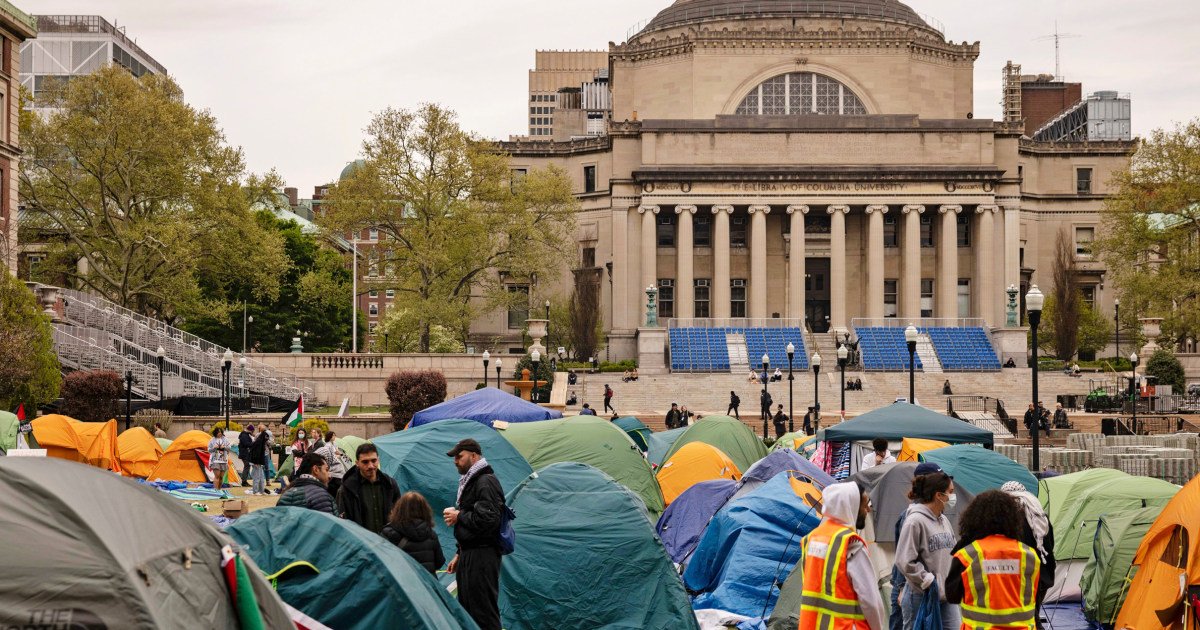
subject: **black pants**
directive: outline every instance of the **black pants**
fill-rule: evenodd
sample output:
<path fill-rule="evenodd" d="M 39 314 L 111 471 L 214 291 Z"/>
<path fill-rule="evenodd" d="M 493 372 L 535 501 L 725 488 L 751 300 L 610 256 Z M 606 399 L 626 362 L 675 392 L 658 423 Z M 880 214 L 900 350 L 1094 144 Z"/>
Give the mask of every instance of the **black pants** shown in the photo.
<path fill-rule="evenodd" d="M 774 428 L 776 436 L 776 439 L 778 439 L 784 435 L 786 431 L 786 425 L 783 423 L 774 423 Z"/>
<path fill-rule="evenodd" d="M 740 416 L 738 410 L 738 405 L 730 405 L 727 410 L 726 415 L 731 415 L 735 417 L 740 420 Z"/>
<path fill-rule="evenodd" d="M 250 465 L 247 454 L 247 458 L 238 458 L 241 460 L 242 464 L 241 478 L 243 486 L 250 486 Z"/>
<path fill-rule="evenodd" d="M 607 412 L 611 411 L 616 414 L 615 408 L 611 406 L 611 398 L 605 396 L 604 401 L 604 411 Z"/>
<path fill-rule="evenodd" d="M 499 576 L 502 557 L 498 548 L 481 548 L 477 549 L 460 549 L 456 573 L 459 602 L 481 630 L 501 630 L 501 624 L 498 603 L 499 587 Z"/>

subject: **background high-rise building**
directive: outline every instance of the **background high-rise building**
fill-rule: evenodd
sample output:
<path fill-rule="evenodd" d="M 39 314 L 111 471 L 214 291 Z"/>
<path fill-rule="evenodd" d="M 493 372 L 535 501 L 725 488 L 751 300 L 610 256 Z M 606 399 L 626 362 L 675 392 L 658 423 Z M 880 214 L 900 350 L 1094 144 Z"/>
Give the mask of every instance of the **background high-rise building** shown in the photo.
<path fill-rule="evenodd" d="M 608 104 L 607 93 L 608 51 L 550 51 L 540 50 L 535 52 L 535 68 L 529 71 L 529 135 L 546 139 L 555 135 L 558 127 L 555 123 L 558 110 L 565 107 L 577 112 L 583 109 L 583 100 L 593 101 L 582 93 L 590 89 L 584 84 L 593 84 L 603 79 L 603 105 L 607 110 Z M 573 96 L 570 103 L 560 103 L 560 90 L 568 90 L 568 94 Z"/>
<path fill-rule="evenodd" d="M 5 0 L 0 0 L 0 89 L 0 141 L 0 189 L 0 262 L 4 262 L 10 272 L 15 272 L 17 259 L 17 182 L 19 150 L 19 106 L 17 97 L 18 87 L 14 80 L 21 65 L 20 58 L 23 42 L 36 36 L 36 23 L 33 17 L 23 12 Z"/>

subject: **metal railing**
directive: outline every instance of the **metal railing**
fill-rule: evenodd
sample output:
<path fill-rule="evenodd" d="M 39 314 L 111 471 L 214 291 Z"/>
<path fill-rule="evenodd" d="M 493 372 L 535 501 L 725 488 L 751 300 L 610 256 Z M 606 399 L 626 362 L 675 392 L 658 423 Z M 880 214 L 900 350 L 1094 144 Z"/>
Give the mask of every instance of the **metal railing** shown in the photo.
<path fill-rule="evenodd" d="M 747 328 L 796 328 L 805 329 L 805 320 L 801 318 L 668 318 L 667 323 L 667 328 L 722 328 L 726 327 Z"/>
<path fill-rule="evenodd" d="M 90 328 L 66 325 L 55 325 L 55 344 L 61 360 L 68 359 L 74 369 L 111 369 L 123 376 L 127 370 L 133 372 L 136 381 L 134 389 L 149 399 L 160 399 L 163 395 L 159 388 L 159 376 L 156 355 L 108 332 Z M 208 377 L 174 361 L 164 358 L 162 375 L 164 380 L 179 381 L 182 385 L 182 394 L 191 396 L 220 397 L 220 380 Z M 234 383 L 231 390 L 234 396 L 244 395 L 245 391 Z"/>
<path fill-rule="evenodd" d="M 867 5 L 845 2 L 816 3 L 812 2 L 793 3 L 766 0 L 703 8 L 685 9 L 654 25 L 657 30 L 693 21 L 732 18 L 770 17 L 774 15 L 790 15 L 799 13 L 814 17 L 853 18 L 877 18 L 911 24 L 911 18 L 915 15 L 924 22 L 927 27 L 945 35 L 945 26 L 941 21 L 928 15 L 909 10 L 903 10 L 891 5 Z M 656 18 L 647 18 L 630 27 L 626 33 L 625 42 L 642 32 Z"/>

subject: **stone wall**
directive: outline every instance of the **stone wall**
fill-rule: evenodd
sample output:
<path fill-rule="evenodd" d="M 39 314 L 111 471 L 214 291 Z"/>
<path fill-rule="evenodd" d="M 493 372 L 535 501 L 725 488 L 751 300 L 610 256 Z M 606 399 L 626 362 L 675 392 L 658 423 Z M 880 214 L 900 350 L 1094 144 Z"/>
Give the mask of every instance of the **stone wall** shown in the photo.
<path fill-rule="evenodd" d="M 318 402 L 337 407 L 345 397 L 349 397 L 351 406 L 363 406 L 387 404 L 385 388 L 388 377 L 400 370 L 433 370 L 442 372 L 447 380 L 448 397 L 454 397 L 473 390 L 483 378 L 482 356 L 463 354 L 352 354 L 279 353 L 275 354 L 256 354 L 255 358 L 275 368 L 314 383 Z M 495 371 L 489 368 L 489 375 L 494 383 Z M 510 370 L 502 375 L 505 379 L 512 378 Z M 515 366 L 517 360 L 513 359 L 509 366 Z"/>
<path fill-rule="evenodd" d="M 309 415 L 308 418 L 318 418 L 326 421 L 331 429 L 341 436 L 350 435 L 370 439 L 393 432 L 393 426 L 390 416 L 383 415 L 357 416 L 346 418 L 339 418 L 323 415 Z M 199 417 L 174 417 L 167 435 L 173 440 L 189 430 L 196 430 L 210 432 L 213 427 L 223 424 L 224 419 L 213 416 L 203 416 Z M 281 415 L 273 416 L 251 416 L 231 417 L 232 421 L 244 426 L 248 423 L 257 425 L 264 422 L 271 426 L 279 426 Z M 227 436 L 232 440 L 236 441 L 236 436 Z"/>

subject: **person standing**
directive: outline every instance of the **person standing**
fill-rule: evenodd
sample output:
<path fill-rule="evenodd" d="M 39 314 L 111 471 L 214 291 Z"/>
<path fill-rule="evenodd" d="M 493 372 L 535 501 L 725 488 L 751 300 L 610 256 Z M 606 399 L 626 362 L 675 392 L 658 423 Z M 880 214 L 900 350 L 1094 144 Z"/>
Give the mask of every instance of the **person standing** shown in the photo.
<path fill-rule="evenodd" d="M 1022 514 L 1019 503 L 1013 496 L 999 490 L 988 490 L 975 497 L 960 517 L 961 541 L 955 546 L 946 584 L 946 595 L 948 603 L 961 604 L 962 628 L 1007 628 L 1032 630 L 1037 623 L 1035 586 L 1038 582 L 1041 562 L 1035 549 L 1019 541 Z"/>
<path fill-rule="evenodd" d="M 889 442 L 884 438 L 874 438 L 872 442 L 873 451 L 865 456 L 860 465 L 859 470 L 865 470 L 878 465 L 897 462 L 896 458 L 889 452 Z"/>
<path fill-rule="evenodd" d="M 786 430 L 786 425 L 788 418 L 783 412 L 783 405 L 780 404 L 775 415 L 773 417 L 773 424 L 777 440 L 785 434 Z"/>
<path fill-rule="evenodd" d="M 286 506 L 303 507 L 316 511 L 332 514 L 334 510 L 334 498 L 328 491 L 327 486 L 329 479 L 329 467 L 324 457 L 317 453 L 308 453 L 302 459 L 298 467 L 298 473 L 293 482 L 280 496 L 277 506 Z"/>
<path fill-rule="evenodd" d="M 238 434 L 238 457 L 242 464 L 241 478 L 243 486 L 250 486 L 250 452 L 254 439 L 255 425 L 249 424 Z"/>
<path fill-rule="evenodd" d="M 213 486 L 215 490 L 221 490 L 228 465 L 228 455 L 231 445 L 229 441 L 224 437 L 224 430 L 220 427 L 215 427 L 212 432 L 213 438 L 208 442 L 209 467 L 213 475 Z"/>
<path fill-rule="evenodd" d="M 813 407 L 808 407 L 805 415 L 803 419 L 803 429 L 806 435 L 813 435 L 813 428 L 812 423 L 815 410 Z"/>
<path fill-rule="evenodd" d="M 960 625 L 959 607 L 946 601 L 945 586 L 951 563 L 951 552 L 957 540 L 953 527 L 944 512 L 956 504 L 955 488 L 952 478 L 943 472 L 914 477 L 912 489 L 908 497 L 917 503 L 909 507 L 896 546 L 895 566 L 899 568 L 906 581 L 900 600 L 905 630 L 913 629 L 924 594 L 936 584 L 941 605 L 942 627 L 946 630 L 957 630 Z"/>
<path fill-rule="evenodd" d="M 1071 427 L 1067 413 L 1061 403 L 1056 403 L 1056 408 L 1053 417 L 1053 428 L 1066 429 Z"/>
<path fill-rule="evenodd" d="M 681 405 L 680 409 L 679 422 L 678 427 L 680 428 L 687 427 L 690 423 L 693 414 L 687 409 L 686 405 Z"/>
<path fill-rule="evenodd" d="M 849 629 L 866 627 L 872 630 L 883 630 L 887 627 L 885 607 L 876 583 L 876 575 L 868 555 L 865 542 L 856 531 L 864 527 L 870 508 L 868 495 L 853 481 L 826 486 L 823 495 L 824 511 L 821 523 L 800 543 L 804 594 L 800 609 L 799 627 L 804 629 L 819 628 Z"/>
<path fill-rule="evenodd" d="M 1023 417 L 1023 423 L 1030 435 L 1036 430 L 1037 425 L 1038 415 L 1034 403 L 1030 403 Z"/>
<path fill-rule="evenodd" d="M 344 477 L 337 496 L 337 511 L 342 517 L 355 522 L 374 533 L 380 533 L 386 524 L 393 506 L 401 495 L 396 481 L 379 469 L 379 456 L 375 444 L 368 442 L 359 445 L 356 451 L 355 466 Z"/>
<path fill-rule="evenodd" d="M 664 420 L 666 428 L 670 430 L 680 427 L 680 412 L 676 403 L 672 402 L 670 409 L 667 413 Z"/>
<path fill-rule="evenodd" d="M 1019 540 L 1036 551 L 1042 562 L 1037 584 L 1037 607 L 1040 609 L 1049 590 L 1054 584 L 1056 569 L 1056 562 L 1054 550 L 1054 534 L 1052 525 L 1039 500 L 1019 481 L 1008 481 L 1001 486 L 1001 490 L 1017 499 L 1022 509 L 1022 520 Z M 1042 621 L 1039 615 L 1037 627 L 1042 628 Z"/>
<path fill-rule="evenodd" d="M 889 626 L 890 630 L 901 630 L 904 626 L 902 610 L 900 599 L 906 579 L 899 567 L 894 565 L 891 570 L 890 582 L 891 588 Z M 925 475 L 944 472 L 938 464 L 930 462 L 923 462 L 918 464 L 914 471 L 914 479 Z M 894 538 L 898 540 L 909 509 L 918 502 L 910 497 L 910 503 L 902 512 L 894 527 Z"/>
<path fill-rule="evenodd" d="M 155 422 L 153 434 L 156 439 L 166 439 L 167 435 L 160 422 Z"/>
<path fill-rule="evenodd" d="M 448 452 L 461 476 L 458 484 L 457 507 L 447 507 L 443 512 L 444 523 L 453 527 L 458 550 L 446 569 L 457 576 L 459 602 L 482 630 L 501 630 L 498 602 L 499 578 L 502 556 L 499 544 L 500 525 L 505 506 L 503 490 L 493 470 L 487 462 L 477 441 L 468 438 L 460 441 Z"/>
<path fill-rule="evenodd" d="M 265 495 L 265 469 L 270 456 L 268 448 L 269 432 L 264 426 L 257 434 L 253 440 L 249 449 L 250 472 L 252 483 L 250 495 Z"/>
<path fill-rule="evenodd" d="M 604 410 L 606 413 L 610 411 L 617 412 L 611 403 L 614 393 L 614 392 L 608 384 L 605 384 L 604 389 Z"/>
<path fill-rule="evenodd" d="M 740 403 L 740 399 L 734 391 L 730 391 L 730 400 L 726 415 L 731 415 L 740 420 L 739 407 Z"/>
<path fill-rule="evenodd" d="M 343 460 L 343 456 L 335 442 L 336 435 L 334 431 L 330 430 L 325 433 L 322 446 L 313 451 L 319 454 L 325 459 L 329 471 L 328 490 L 331 495 L 336 497 L 341 486 L 346 470 L 346 464 Z"/>
<path fill-rule="evenodd" d="M 391 511 L 388 524 L 382 530 L 383 536 L 411 557 L 434 576 L 445 563 L 445 559 L 439 539 L 433 527 L 433 516 L 431 507 L 422 494 L 410 491 L 401 496 Z"/>
<path fill-rule="evenodd" d="M 770 408 L 773 401 L 769 393 L 764 387 L 760 395 L 760 419 L 764 421 L 770 420 L 771 415 L 770 412 Z"/>

